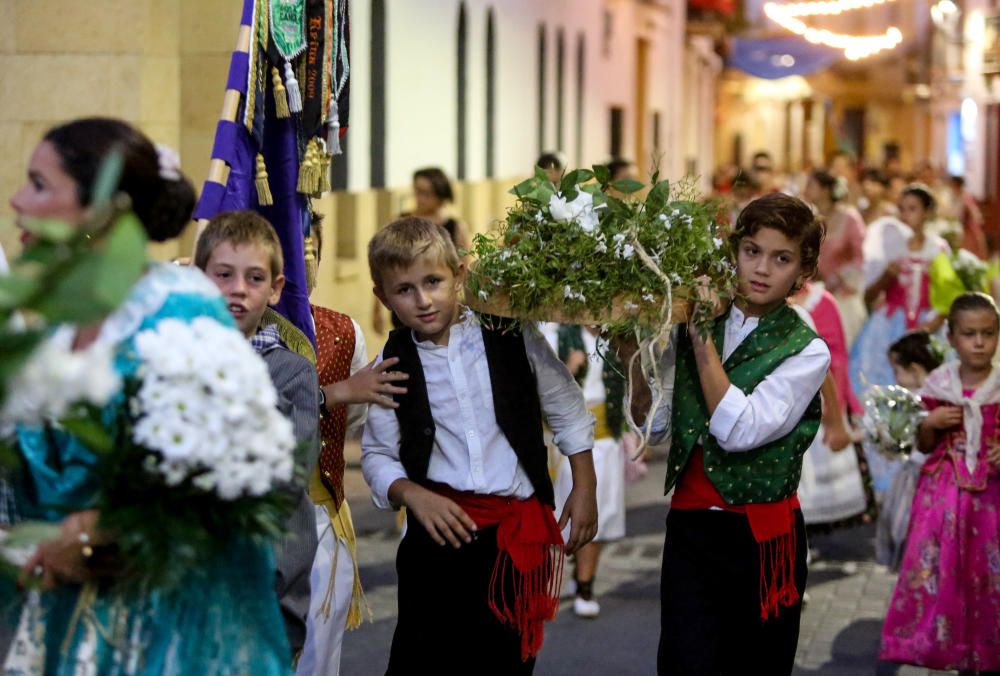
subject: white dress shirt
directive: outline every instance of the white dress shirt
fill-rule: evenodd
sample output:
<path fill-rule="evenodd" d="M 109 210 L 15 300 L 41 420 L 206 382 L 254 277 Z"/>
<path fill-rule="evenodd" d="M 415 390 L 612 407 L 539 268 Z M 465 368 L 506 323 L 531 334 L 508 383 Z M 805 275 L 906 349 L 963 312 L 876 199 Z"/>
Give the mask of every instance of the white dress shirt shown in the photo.
<path fill-rule="evenodd" d="M 749 451 L 786 436 L 796 427 L 824 380 L 830 364 L 830 351 L 822 339 L 816 338 L 798 353 L 787 358 L 748 395 L 734 385 L 730 386 L 710 418 L 709 432 L 723 449 L 730 452 Z M 651 443 L 662 443 L 669 431 L 673 385 L 676 336 L 672 336 L 669 347 L 661 357 L 664 397 L 651 422 Z M 760 318 L 747 316 L 734 305 L 725 324 L 723 353 L 721 357 L 723 364 L 758 325 Z"/>
<path fill-rule="evenodd" d="M 367 366 L 368 362 L 366 342 L 363 332 L 359 324 L 352 317 L 351 321 L 354 329 L 355 343 L 349 374 L 353 375 Z M 369 404 L 350 404 L 347 409 L 346 434 L 348 438 L 355 438 L 365 423 Z"/>
<path fill-rule="evenodd" d="M 470 314 L 451 328 L 447 347 L 428 342 L 415 342 L 423 371 L 436 432 L 426 478 L 462 491 L 526 498 L 535 493 L 531 483 L 496 420 L 490 376 L 481 329 Z M 554 442 L 565 456 L 589 450 L 593 447 L 593 417 L 587 410 L 580 388 L 536 328 L 525 324 L 523 334 L 527 355 L 535 375 L 542 412 L 554 435 Z M 400 459 L 400 428 L 394 410 L 372 405 L 362 438 L 362 469 L 376 505 L 384 509 L 393 508 L 387 497 L 392 482 L 408 477 Z"/>

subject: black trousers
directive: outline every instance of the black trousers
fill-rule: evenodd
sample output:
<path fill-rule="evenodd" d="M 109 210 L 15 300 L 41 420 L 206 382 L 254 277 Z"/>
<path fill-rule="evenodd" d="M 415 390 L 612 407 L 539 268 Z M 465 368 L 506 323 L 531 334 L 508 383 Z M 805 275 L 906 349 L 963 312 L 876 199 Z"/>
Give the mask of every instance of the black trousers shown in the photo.
<path fill-rule="evenodd" d="M 508 676 L 531 675 L 536 660 L 521 661 L 521 636 L 497 619 L 488 606 L 489 585 L 497 557 L 496 528 L 481 529 L 473 541 L 456 550 L 450 544 L 442 546 L 435 543 L 415 518 L 409 518 L 407 531 L 398 549 L 396 564 L 398 579 L 398 619 L 391 647 L 387 676 L 410 675 L 470 675 Z M 511 598 L 514 589 L 508 589 L 506 598 Z"/>
<path fill-rule="evenodd" d="M 798 640 L 801 603 L 782 609 L 778 617 L 763 621 L 760 617 L 759 577 L 760 571 L 759 550 L 745 515 L 711 510 L 671 510 L 668 515 L 661 581 L 661 633 L 658 654 L 659 675 L 702 676 L 757 674 L 772 676 L 791 674 Z M 795 585 L 801 595 L 805 590 L 807 542 L 802 512 L 796 511 L 797 542 L 794 571 Z"/>

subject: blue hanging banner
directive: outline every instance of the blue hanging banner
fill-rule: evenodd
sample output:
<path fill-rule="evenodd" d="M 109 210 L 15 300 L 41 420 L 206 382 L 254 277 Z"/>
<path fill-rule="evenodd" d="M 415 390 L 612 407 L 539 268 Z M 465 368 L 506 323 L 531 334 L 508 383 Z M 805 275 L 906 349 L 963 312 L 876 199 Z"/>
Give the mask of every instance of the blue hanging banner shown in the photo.
<path fill-rule="evenodd" d="M 798 36 L 778 37 L 780 38 L 752 39 L 734 38 L 731 42 L 731 51 L 726 64 L 758 78 L 775 79 L 795 75 L 809 75 L 825 68 L 844 56 L 841 51 L 820 45 L 815 45 Z"/>

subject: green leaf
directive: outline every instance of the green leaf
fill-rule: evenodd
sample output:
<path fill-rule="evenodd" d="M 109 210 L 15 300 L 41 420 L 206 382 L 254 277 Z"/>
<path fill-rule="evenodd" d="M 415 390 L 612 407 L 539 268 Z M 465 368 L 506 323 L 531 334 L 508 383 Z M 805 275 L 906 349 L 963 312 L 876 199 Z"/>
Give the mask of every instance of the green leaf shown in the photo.
<path fill-rule="evenodd" d="M 0 468 L 5 468 L 10 470 L 17 469 L 22 465 L 21 457 L 13 443 L 8 443 L 0 440 Z"/>
<path fill-rule="evenodd" d="M 555 192 L 551 183 L 546 182 L 537 186 L 533 192 L 528 197 L 543 205 L 547 205 Z"/>
<path fill-rule="evenodd" d="M 60 420 L 60 424 L 70 433 L 78 438 L 83 444 L 96 453 L 105 454 L 110 452 L 114 449 L 113 438 L 107 431 L 101 421 L 95 417 L 87 416 L 71 417 Z"/>
<path fill-rule="evenodd" d="M 571 191 L 575 191 L 578 185 L 590 180 L 594 177 L 594 173 L 586 169 L 576 169 L 565 174 L 560 184 L 560 192 L 566 194 Z"/>
<path fill-rule="evenodd" d="M 508 192 L 520 198 L 527 196 L 535 188 L 536 179 L 530 178 L 518 183 Z"/>
<path fill-rule="evenodd" d="M 76 227 L 62 221 L 50 219 L 26 219 L 23 224 L 24 229 L 42 239 L 54 242 L 64 242 L 69 240 L 77 231 Z"/>
<path fill-rule="evenodd" d="M 102 254 L 102 262 L 101 273 L 95 283 L 95 294 L 97 302 L 111 309 L 115 309 L 124 301 L 135 282 L 142 276 L 146 266 L 145 248 L 147 240 L 143 226 L 135 214 L 130 212 L 120 216 L 114 225 Z"/>
<path fill-rule="evenodd" d="M 548 174 L 546 170 L 536 165 L 534 173 L 534 179 L 539 183 L 550 183 Z"/>
<path fill-rule="evenodd" d="M 670 186 L 669 181 L 662 181 L 656 183 L 647 195 L 646 202 L 647 209 L 658 212 L 664 210 L 670 199 Z"/>
<path fill-rule="evenodd" d="M 120 217 L 112 228 L 106 241 L 89 250 L 81 251 L 59 277 L 53 280 L 53 286 L 30 307 L 49 320 L 57 322 L 84 323 L 100 319 L 118 307 L 125 298 L 135 281 L 140 277 L 145 266 L 145 236 L 142 226 L 133 214 L 125 214 Z"/>
<path fill-rule="evenodd" d="M 603 186 L 607 185 L 610 180 L 610 171 L 606 165 L 593 165 L 593 172 L 598 182 Z"/>
<path fill-rule="evenodd" d="M 38 279 L 15 273 L 8 275 L 0 275 L 0 311 L 10 311 L 18 309 L 26 303 L 39 291 L 41 284 Z"/>
<path fill-rule="evenodd" d="M 118 150 L 109 152 L 105 155 L 100 166 L 91 191 L 91 203 L 97 205 L 104 203 L 113 197 L 119 185 L 123 167 L 123 154 Z"/>
<path fill-rule="evenodd" d="M 641 182 L 634 179 L 626 178 L 614 182 L 609 186 L 613 189 L 623 194 L 631 194 L 640 191 L 645 185 Z"/>

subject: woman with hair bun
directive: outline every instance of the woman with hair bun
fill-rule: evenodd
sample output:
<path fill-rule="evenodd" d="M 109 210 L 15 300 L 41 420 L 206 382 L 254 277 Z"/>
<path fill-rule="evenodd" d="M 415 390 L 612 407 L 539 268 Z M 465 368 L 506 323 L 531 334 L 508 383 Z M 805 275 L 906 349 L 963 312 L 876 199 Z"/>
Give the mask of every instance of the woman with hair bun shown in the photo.
<path fill-rule="evenodd" d="M 852 344 L 867 316 L 862 298 L 863 272 L 864 261 L 862 247 L 865 235 L 865 223 L 857 209 L 845 203 L 848 192 L 847 181 L 822 170 L 812 172 L 803 197 L 813 205 L 826 222 L 826 233 L 819 259 L 818 277 L 835 297 L 842 317 L 847 345 Z"/>
<path fill-rule="evenodd" d="M 274 590 L 275 568 L 271 547 L 235 536 L 225 555 L 194 570 L 183 570 L 184 587 L 165 589 L 142 587 L 140 592 L 114 590 L 115 535 L 99 530 L 99 512 L 92 508 L 98 496 L 97 458 L 81 439 L 62 429 L 21 426 L 16 434 L 23 465 L 15 482 L 18 512 L 23 518 L 59 522 L 59 536 L 39 544 L 24 573 L 40 582 L 41 591 L 27 596 L 19 628 L 3 669 L 4 674 L 160 674 L 254 673 L 269 676 L 290 673 L 291 656 Z M 57 219 L 72 225 L 80 225 L 92 203 L 92 187 L 102 164 L 111 152 L 120 153 L 123 167 L 117 190 L 128 197 L 150 240 L 163 242 L 179 235 L 190 220 L 195 200 L 194 187 L 180 172 L 176 154 L 157 146 L 128 123 L 116 119 L 91 118 L 77 120 L 52 128 L 34 150 L 29 161 L 26 184 L 10 200 L 21 229 L 34 219 Z M 167 319 L 187 323 L 204 317 L 233 328 L 233 320 L 214 284 L 195 269 L 151 261 L 118 310 L 92 325 L 58 327 L 50 339 L 73 351 L 110 347 L 115 355 L 115 368 L 123 378 L 134 375 L 139 366 L 133 347 L 136 334 Z M 113 420 L 125 397 L 118 394 L 108 404 L 104 419 Z M 25 229 L 21 240 L 28 241 L 32 235 Z M 98 570 L 96 562 L 112 565 Z"/>

